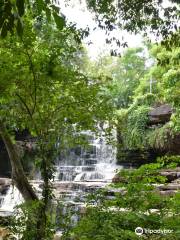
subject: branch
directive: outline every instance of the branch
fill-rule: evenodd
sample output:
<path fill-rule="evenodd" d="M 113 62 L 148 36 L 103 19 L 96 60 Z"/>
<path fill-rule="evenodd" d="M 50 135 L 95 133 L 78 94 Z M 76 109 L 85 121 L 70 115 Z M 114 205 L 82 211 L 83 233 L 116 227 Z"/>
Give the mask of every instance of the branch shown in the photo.
<path fill-rule="evenodd" d="M 22 103 L 27 111 L 27 112 L 30 116 L 32 120 L 33 117 L 33 112 L 32 114 L 30 109 L 23 98 L 17 93 L 15 95 L 19 98 Z"/>
<path fill-rule="evenodd" d="M 31 56 L 28 51 L 22 38 L 21 39 L 21 40 L 24 46 L 25 52 L 28 58 L 30 66 L 30 70 L 31 70 L 33 76 L 34 88 L 34 106 L 32 111 L 32 115 L 33 115 L 36 107 L 37 97 L 37 81 L 36 74 L 34 68 L 34 67 Z"/>

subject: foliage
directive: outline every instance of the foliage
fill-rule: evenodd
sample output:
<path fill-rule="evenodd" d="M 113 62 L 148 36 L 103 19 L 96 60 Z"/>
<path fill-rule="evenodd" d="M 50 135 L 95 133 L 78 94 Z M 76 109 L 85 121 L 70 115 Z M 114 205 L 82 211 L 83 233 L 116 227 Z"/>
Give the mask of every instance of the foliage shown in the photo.
<path fill-rule="evenodd" d="M 118 5 L 114 4 L 114 1 L 110 0 L 107 1 L 103 0 L 98 1 L 98 5 L 95 0 L 90 0 L 92 1 L 87 1 L 88 7 L 95 12 L 101 28 L 111 31 L 116 28 L 116 24 L 121 29 L 130 32 L 144 32 L 146 36 L 150 32 L 154 34 L 157 38 L 161 36 L 163 40 L 162 42 L 166 47 L 170 48 L 175 45 L 175 46 L 179 46 L 179 25 L 178 27 L 179 19 L 179 0 L 171 0 L 167 6 L 165 3 L 165 1 L 161 0 L 156 1 L 152 0 L 148 1 L 144 0 L 141 1 L 137 0 L 119 0 L 117 4 Z M 122 39 L 122 44 L 117 40 L 117 45 L 127 46 Z"/>
<path fill-rule="evenodd" d="M 174 136 L 179 133 L 180 118 L 179 117 L 179 103 L 180 105 L 179 96 L 179 48 L 177 47 L 173 48 L 171 51 L 159 45 L 154 45 L 150 50 L 150 57 L 156 59 L 153 65 L 139 81 L 140 84 L 136 87 L 134 93 L 131 97 L 133 100 L 132 104 L 127 108 L 126 113 L 126 120 L 123 113 L 121 117 L 120 111 L 118 114 L 118 128 L 120 132 L 122 145 L 128 148 L 145 148 L 168 149 L 170 143 Z M 143 108 L 149 107 L 149 109 L 165 103 L 169 103 L 173 108 L 173 113 L 169 122 L 164 125 L 164 126 L 160 124 L 155 127 L 150 127 L 148 124 L 147 112 L 142 113 L 141 118 L 139 114 Z M 141 126 L 141 120 L 142 122 L 142 127 L 144 127 L 144 131 L 140 130 L 139 132 L 135 120 L 136 118 L 139 118 L 139 126 Z M 152 77 L 152 93 L 149 93 L 150 89 L 150 80 Z M 124 119 L 123 123 L 121 119 Z M 143 121 L 146 119 L 146 122 Z"/>
<path fill-rule="evenodd" d="M 42 16 L 45 14 L 48 21 L 51 21 L 52 17 L 56 23 L 57 27 L 61 30 L 65 27 L 65 20 L 63 16 L 59 13 L 59 5 L 58 7 L 49 0 L 45 1 L 41 0 L 41 1 L 37 0 L 33 1 L 21 0 L 16 1 L 6 0 L 1 0 L 0 5 L 0 23 L 1 35 L 3 38 L 7 36 L 8 32 L 13 33 L 14 33 L 14 29 L 16 29 L 18 35 L 22 37 L 24 26 L 24 18 L 28 15 L 28 11 L 31 11 L 32 15 L 33 15 L 34 19 L 37 18 L 39 23 L 40 24 Z"/>
<path fill-rule="evenodd" d="M 158 159 L 157 163 L 144 165 L 135 170 L 123 170 L 119 172 L 120 182 L 112 185 L 110 189 L 102 191 L 100 195 L 96 193 L 93 197 L 96 201 L 96 205 L 92 207 L 92 201 L 85 214 L 75 228 L 71 229 L 68 236 L 64 236 L 64 240 L 68 239 L 89 240 L 93 238 L 98 240 L 103 239 L 103 240 L 108 239 L 143 239 L 180 239 L 179 226 L 180 214 L 179 216 L 180 203 L 179 199 L 180 197 L 179 192 L 174 194 L 173 196 L 161 196 L 155 188 L 154 184 L 163 184 L 167 181 L 166 177 L 160 175 L 159 172 L 163 169 L 175 167 L 179 164 L 179 156 L 168 156 Z M 172 230 L 171 233 L 164 234 L 150 233 L 145 233 L 140 236 L 135 235 L 135 230 L 138 226 L 144 229 L 159 230 L 168 229 Z M 108 198 L 108 191 L 115 189 L 116 189 L 114 197 Z"/>
<path fill-rule="evenodd" d="M 139 31 L 143 31 L 147 32 L 149 27 L 151 32 L 156 33 L 157 36 L 161 36 L 165 39 L 170 38 L 170 41 L 168 45 L 170 48 L 172 43 L 178 44 L 178 33 L 174 35 L 174 31 L 178 31 L 179 9 L 179 0 L 171 0 L 171 5 L 168 6 L 164 5 L 164 0 L 154 1 L 155 0 L 147 1 L 139 1 L 135 0 L 131 1 L 127 0 L 120 0 L 116 6 L 112 0 L 104 1 L 106 0 L 100 0 L 97 4 L 95 0 L 88 1 L 90 0 L 86 1 L 88 8 L 92 11 L 96 13 L 96 17 L 99 23 L 99 27 L 104 28 L 109 31 L 112 31 L 118 24 L 118 27 L 124 30 L 137 33 Z M 41 0 L 42 1 L 36 0 L 32 1 L 22 0 L 15 1 L 7 0 L 1 0 L 0 9 L 1 15 L 0 22 L 1 36 L 4 37 L 6 36 L 8 32 L 13 32 L 15 27 L 19 36 L 21 36 L 23 31 L 23 21 L 29 8 L 32 12 L 34 17 L 38 17 L 40 20 L 44 13 L 49 22 L 53 16 L 55 21 L 58 28 L 62 30 L 65 25 L 65 21 L 64 17 L 60 13 L 60 7 L 58 2 L 49 0 L 45 1 Z M 117 45 L 121 45 L 126 46 L 127 43 L 121 43 L 117 40 Z"/>
<path fill-rule="evenodd" d="M 15 130 L 20 131 L 26 129 L 32 136 L 36 137 L 36 144 L 38 155 L 36 162 L 36 166 L 41 172 L 43 183 L 42 198 L 39 205 L 30 207 L 35 223 L 32 230 L 38 240 L 51 238 L 46 232 L 50 227 L 48 220 L 48 211 L 49 205 L 53 197 L 50 179 L 53 179 L 55 154 L 65 146 L 74 142 L 77 138 L 78 131 L 87 130 L 97 131 L 99 122 L 107 121 L 112 119 L 113 109 L 111 105 L 111 101 L 105 94 L 104 89 L 106 85 L 106 81 L 99 78 L 86 76 L 75 61 L 77 54 L 81 49 L 79 41 L 79 33 L 73 30 L 68 26 L 62 30 L 54 29 L 54 25 L 48 25 L 47 22 L 42 22 L 41 31 L 33 27 L 35 22 L 30 16 L 23 20 L 26 26 L 22 37 L 15 36 L 8 36 L 0 41 L 0 61 L 1 65 L 0 70 L 0 120 L 5 126 L 9 135 L 13 136 Z M 25 206 L 22 218 L 18 220 L 25 221 L 22 226 L 23 234 L 27 239 L 33 239 L 27 229 L 31 216 L 31 212 L 26 212 Z M 23 226 L 26 226 L 25 230 Z"/>
<path fill-rule="evenodd" d="M 39 201 L 30 201 L 32 202 L 27 202 L 22 204 L 18 206 L 16 206 L 16 211 L 15 209 L 16 214 L 12 220 L 10 226 L 13 233 L 21 239 L 23 235 L 23 240 L 29 240 L 36 239 L 37 233 L 37 224 L 39 221 L 38 209 L 40 209 L 43 202 Z M 47 219 L 47 226 L 49 226 L 45 228 L 45 234 L 44 239 L 48 239 L 46 240 L 52 239 L 54 232 L 54 225 L 51 221 L 50 216 L 49 214 Z"/>
<path fill-rule="evenodd" d="M 107 90 L 107 94 L 113 99 L 114 105 L 118 108 L 127 108 L 132 102 L 132 98 L 133 92 L 139 84 L 140 79 L 144 76 L 147 71 L 145 64 L 146 59 L 143 48 L 128 48 L 121 57 L 104 56 L 100 56 L 97 62 L 95 62 L 93 68 L 89 70 L 93 73 L 101 75 L 111 77 L 111 84 Z"/>
<path fill-rule="evenodd" d="M 146 142 L 145 133 L 148 121 L 148 113 L 150 109 L 150 107 L 146 106 L 142 105 L 144 106 L 141 106 L 137 109 L 131 112 L 130 115 L 127 111 L 126 119 L 125 119 L 123 114 L 122 116 L 124 120 L 123 122 L 121 116 L 119 117 L 118 128 L 121 133 L 121 136 L 123 136 L 123 146 L 125 146 L 131 149 L 132 148 L 136 147 L 137 148 L 141 148 L 144 144 L 145 146 Z M 121 126 L 120 124 L 121 121 Z"/>
<path fill-rule="evenodd" d="M 120 132 L 122 148 L 123 147 L 131 149 L 138 148 L 142 148 L 146 146 L 147 144 L 146 131 L 147 133 L 147 125 L 149 121 L 149 116 L 148 114 L 150 110 L 152 105 L 155 101 L 157 97 L 153 94 L 148 93 L 147 95 L 137 97 L 134 101 L 133 103 L 128 109 L 124 110 L 123 109 L 118 111 L 117 114 L 118 123 L 117 124 L 118 128 L 118 132 Z"/>
<path fill-rule="evenodd" d="M 80 48 L 74 40 L 74 33 L 68 27 L 62 31 L 53 30 L 53 26 L 43 26 L 43 32 L 36 36 L 35 30 L 31 31 L 31 22 L 27 19 L 26 26 L 26 31 L 23 36 L 22 40 L 14 36 L 4 40 L 1 40 L 0 57 L 1 66 L 0 71 L 1 95 L 0 99 L 1 105 L 1 117 L 7 124 L 13 128 L 22 129 L 26 128 L 30 130 L 32 135 L 38 135 L 38 133 L 43 131 L 50 134 L 57 131 L 60 126 L 60 133 L 62 137 L 66 132 L 77 131 L 89 128 L 93 129 L 98 119 L 102 119 L 102 114 L 106 114 L 110 108 L 107 104 L 105 109 L 105 102 L 109 103 L 108 98 L 104 99 L 103 86 L 106 82 L 102 83 L 101 79 L 97 78 L 89 78 L 79 71 L 79 67 L 71 62 L 71 58 L 73 62 L 74 55 Z M 104 120 L 109 119 L 105 117 Z M 98 111 L 94 111 L 98 108 Z"/>
<path fill-rule="evenodd" d="M 150 106 L 154 105 L 158 100 L 156 95 L 151 93 L 147 93 L 143 95 L 140 95 L 134 98 L 134 100 L 130 107 L 128 108 L 128 112 L 130 113 L 134 110 L 143 105 Z"/>
<path fill-rule="evenodd" d="M 166 123 L 164 126 L 157 128 L 156 128 L 153 130 L 151 130 L 147 131 L 147 133 L 148 145 L 152 147 L 153 148 L 157 149 L 161 149 L 162 150 L 167 148 L 168 149 L 169 144 L 170 146 L 170 142 L 174 135 L 173 131 L 170 125 L 170 123 Z"/>
<path fill-rule="evenodd" d="M 159 157 L 157 158 L 157 162 L 159 162 L 163 164 L 165 166 L 167 165 L 169 167 L 175 167 L 180 165 L 180 156 L 178 155 L 172 156 L 174 155 L 166 155 L 162 157 Z"/>

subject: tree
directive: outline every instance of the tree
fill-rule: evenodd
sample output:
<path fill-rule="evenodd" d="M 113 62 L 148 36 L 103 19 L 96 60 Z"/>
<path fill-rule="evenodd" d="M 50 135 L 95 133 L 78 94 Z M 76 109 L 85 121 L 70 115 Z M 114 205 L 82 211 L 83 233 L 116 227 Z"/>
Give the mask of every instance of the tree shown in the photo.
<path fill-rule="evenodd" d="M 79 67 L 70 63 L 69 59 L 74 58 L 78 49 L 81 49 L 81 45 L 75 39 L 79 39 L 79 33 L 72 31 L 72 27 L 67 27 L 60 31 L 55 29 L 53 25 L 47 25 L 47 22 L 42 23 L 42 28 L 39 32 L 31 18 L 27 18 L 23 36 L 19 38 L 18 36 L 9 36 L 5 39 L 0 41 L 0 60 L 1 64 L 0 71 L 1 86 L 0 107 L 0 120 L 1 124 L 0 133 L 4 142 L 10 158 L 12 167 L 12 177 L 17 187 L 25 199 L 30 201 L 38 199 L 27 178 L 24 173 L 18 151 L 18 144 L 12 139 L 14 130 L 28 129 L 31 134 L 37 138 L 37 150 L 39 154 L 38 166 L 41 172 L 44 183 L 42 195 L 42 202 L 37 220 L 39 225 L 34 239 L 49 239 L 46 234 L 47 218 L 46 214 L 49 202 L 52 198 L 51 185 L 50 181 L 53 177 L 54 167 L 54 158 L 53 153 L 57 140 L 61 147 L 79 131 L 88 129 L 96 131 L 97 123 L 102 120 L 105 121 L 110 119 L 110 110 L 109 101 L 105 95 L 103 89 L 103 84 L 100 78 L 89 78 L 79 71 Z"/>
<path fill-rule="evenodd" d="M 128 48 L 121 57 L 105 56 L 100 57 L 94 65 L 91 70 L 91 72 L 97 74 L 107 76 L 112 79 L 111 84 L 107 90 L 107 94 L 112 98 L 114 103 L 117 108 L 127 108 L 132 102 L 132 96 L 134 95 L 134 91 L 140 83 L 140 79 L 144 76 L 147 71 L 145 54 L 143 48 Z"/>
<path fill-rule="evenodd" d="M 166 1 L 160 0 L 140 0 L 119 0 L 117 3 L 112 0 L 101 0 L 96 3 L 96 1 L 87 1 L 87 4 L 90 9 L 96 13 L 96 17 L 99 23 L 99 26 L 108 30 L 108 31 L 112 31 L 118 25 L 119 29 L 126 30 L 129 32 L 134 33 L 140 32 L 146 35 L 151 32 L 157 37 L 161 37 L 165 45 L 170 48 L 174 45 L 179 46 L 179 9 L 179 0 L 170 0 L 168 6 Z M 124 47 L 125 42 L 120 43 L 117 39 L 117 45 L 123 45 Z"/>
<path fill-rule="evenodd" d="M 121 109 L 118 113 L 119 117 L 119 122 L 118 126 L 121 133 L 122 141 L 127 148 L 144 148 L 148 149 L 150 148 L 167 151 L 171 149 L 171 147 L 174 142 L 175 137 L 179 135 L 180 127 L 179 104 L 180 104 L 179 97 L 179 47 L 174 47 L 170 50 L 167 49 L 159 44 L 160 45 L 155 45 L 149 50 L 151 59 L 154 59 L 154 63 L 143 77 L 139 80 L 139 84 L 134 91 L 134 94 L 132 98 L 132 104 L 125 111 Z M 149 123 L 149 113 L 152 108 L 158 104 L 168 104 L 172 106 L 173 110 L 170 120 L 164 123 L 158 124 L 154 127 L 151 127 Z M 153 79 L 152 92 L 150 94 L 150 79 Z"/>
<path fill-rule="evenodd" d="M 179 0 L 170 0 L 169 6 L 166 6 L 166 1 L 160 0 L 132 0 L 119 0 L 117 3 L 112 0 L 101 0 L 97 2 L 93 0 L 87 0 L 86 2 L 89 9 L 95 13 L 100 27 L 108 31 L 112 31 L 117 26 L 123 30 L 136 33 L 143 30 L 145 33 L 149 32 L 155 33 L 157 37 L 161 36 L 165 40 L 165 44 L 170 47 L 174 44 L 179 45 L 179 28 L 178 24 L 179 18 Z M 66 22 L 64 18 L 60 13 L 60 2 L 46 0 L 48 1 L 38 0 L 31 1 L 23 0 L 12 1 L 10 0 L 1 0 L 0 9 L 1 14 L 0 17 L 0 22 L 1 36 L 5 37 L 8 32 L 13 32 L 16 27 L 18 35 L 22 35 L 23 31 L 23 18 L 26 16 L 28 8 L 32 10 L 34 18 L 45 14 L 49 22 L 52 16 L 60 30 L 64 27 Z M 120 43 L 117 39 L 117 45 L 127 45 L 127 43 Z"/>

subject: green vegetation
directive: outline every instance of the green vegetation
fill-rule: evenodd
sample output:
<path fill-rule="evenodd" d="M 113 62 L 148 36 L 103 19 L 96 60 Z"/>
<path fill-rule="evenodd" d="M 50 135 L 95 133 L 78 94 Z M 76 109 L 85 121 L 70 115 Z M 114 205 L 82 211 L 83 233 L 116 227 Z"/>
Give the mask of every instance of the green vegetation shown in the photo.
<path fill-rule="evenodd" d="M 105 190 L 98 194 L 98 193 L 91 198 L 96 201 L 96 207 L 92 206 L 91 200 L 86 212 L 76 227 L 67 232 L 63 239 L 91 240 L 92 239 L 101 240 L 111 239 L 115 240 L 126 239 L 152 239 L 150 240 L 159 239 L 173 239 L 178 240 L 180 236 L 179 227 L 180 215 L 179 211 L 180 207 L 180 194 L 177 193 L 172 196 L 161 195 L 156 189 L 157 185 L 165 183 L 168 179 L 160 174 L 160 170 L 164 170 L 175 167 L 180 164 L 180 156 L 175 156 L 173 157 L 166 157 L 157 159 L 157 163 L 144 165 L 135 170 L 122 170 L 119 174 L 119 183 L 111 184 L 110 190 Z M 159 230 L 173 230 L 169 233 L 152 233 L 144 232 L 143 236 L 138 236 L 135 234 L 135 230 L 138 226 L 144 229 Z M 114 197 L 108 199 L 107 196 L 109 191 L 113 191 L 114 190 L 120 190 L 115 192 Z"/>
<path fill-rule="evenodd" d="M 178 134 L 179 130 L 179 102 L 180 104 L 179 95 L 179 53 L 180 49 L 175 47 L 172 51 L 167 51 L 164 47 L 158 46 L 153 46 L 150 52 L 151 56 L 155 59 L 158 59 L 159 62 L 153 65 L 143 77 L 139 80 L 140 84 L 138 86 L 135 90 L 132 96 L 133 102 L 130 107 L 125 110 L 118 110 L 118 116 L 119 122 L 118 127 L 121 134 L 122 139 L 122 143 L 127 147 L 132 148 L 164 148 L 171 140 L 175 134 Z M 167 103 L 171 105 L 173 109 L 173 113 L 171 117 L 170 121 L 165 124 L 160 124 L 153 128 L 149 126 L 150 120 L 148 114 L 153 107 Z M 150 93 L 150 84 L 152 84 L 152 93 Z M 150 83 L 151 78 L 154 80 Z"/>
<path fill-rule="evenodd" d="M 14 132 L 26 129 L 36 140 L 37 158 L 35 163 L 41 174 L 44 182 L 41 203 L 37 205 L 35 212 L 37 216 L 31 238 L 44 239 L 50 239 L 45 228 L 50 228 L 48 221 L 48 207 L 52 199 L 52 195 L 51 180 L 53 179 L 54 167 L 54 163 L 57 152 L 62 151 L 63 147 L 70 145 L 74 142 L 78 143 L 79 139 L 73 135 L 83 130 L 87 130 L 97 131 L 97 122 L 111 121 L 113 110 L 109 99 L 104 90 L 107 83 L 106 79 L 91 77 L 83 74 L 76 63 L 78 54 L 82 49 L 80 42 L 80 33 L 68 26 L 62 30 L 54 29 L 54 24 L 48 24 L 46 21 L 42 22 L 41 31 L 36 28 L 36 20 L 32 20 L 30 15 L 24 20 L 25 28 L 22 38 L 15 35 L 1 39 L 0 46 L 0 89 L 1 93 L 0 98 L 0 102 L 1 106 L 0 111 L 0 133 L 9 155 L 12 168 L 12 177 L 16 186 L 27 201 L 37 201 L 38 197 L 28 181 L 23 168 L 18 143 L 14 142 Z M 58 150 L 55 145 L 59 141 L 60 142 Z"/>
<path fill-rule="evenodd" d="M 89 29 L 78 29 L 74 23 L 68 23 L 58 7 L 49 0 L 0 0 L 0 135 L 9 156 L 12 170 L 12 181 L 24 197 L 25 203 L 18 207 L 17 214 L 13 220 L 10 229 L 23 240 L 52 240 L 57 227 L 50 217 L 52 215 L 53 199 L 52 182 L 55 170 L 55 160 L 58 154 L 66 148 L 86 143 L 79 133 L 85 130 L 91 130 L 98 135 L 99 125 L 102 129 L 104 123 L 109 126 L 105 129 L 105 135 L 111 138 L 112 128 L 116 127 L 118 132 L 118 152 L 122 149 L 153 149 L 168 153 L 171 146 L 176 145 L 175 138 L 180 135 L 180 74 L 179 15 L 179 0 L 170 0 L 170 7 L 164 6 L 164 0 L 143 0 L 120 0 L 116 6 L 112 0 L 86 1 L 88 9 L 92 11 L 100 28 L 107 32 L 107 43 L 115 41 L 118 47 L 127 46 L 126 42 L 108 38 L 108 34 L 117 27 L 132 33 L 141 33 L 147 36 L 149 31 L 162 41 L 157 44 L 145 43 L 143 47 L 126 49 L 120 58 L 115 50 L 110 51 L 112 56 L 99 56 L 98 60 L 93 62 L 89 58 L 81 40 L 89 35 Z M 112 184 L 105 189 L 90 196 L 85 212 L 75 227 L 71 226 L 68 215 L 64 224 L 63 240 L 98 240 L 161 239 L 180 239 L 179 223 L 180 219 L 180 195 L 178 191 L 163 196 L 157 187 L 168 183 L 168 178 L 160 172 L 180 166 L 180 156 L 168 155 L 157 159 L 156 163 L 144 165 L 134 170 L 123 170 L 117 173 L 120 182 Z M 35 140 L 36 149 L 35 158 L 35 168 L 40 171 L 42 178 L 42 195 L 40 198 L 31 185 L 23 167 L 24 161 L 19 144 L 15 139 L 15 132 L 27 131 Z M 150 112 L 154 109 L 165 104 L 171 107 L 170 119 L 152 123 L 150 117 Z M 147 229 L 155 230 L 171 229 L 170 233 L 153 234 L 148 232 L 139 237 L 134 231 L 137 226 Z"/>

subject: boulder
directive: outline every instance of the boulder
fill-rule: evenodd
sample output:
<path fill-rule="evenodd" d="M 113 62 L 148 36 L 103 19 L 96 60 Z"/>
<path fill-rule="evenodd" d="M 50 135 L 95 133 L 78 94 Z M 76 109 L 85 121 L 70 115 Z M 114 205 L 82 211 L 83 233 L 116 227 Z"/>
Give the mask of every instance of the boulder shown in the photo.
<path fill-rule="evenodd" d="M 117 164 L 123 166 L 123 168 L 135 168 L 139 167 L 144 164 L 155 162 L 155 158 L 156 160 L 157 156 L 159 156 L 155 150 L 149 149 L 145 150 L 139 149 L 123 149 L 119 148 L 121 149 L 117 149 Z"/>
<path fill-rule="evenodd" d="M 174 168 L 176 169 L 171 169 L 161 170 L 160 174 L 161 176 L 165 176 L 167 178 L 167 182 L 169 183 L 176 180 L 176 179 L 180 178 L 180 168 Z"/>
<path fill-rule="evenodd" d="M 166 104 L 162 104 L 164 105 L 161 105 L 152 109 L 149 113 L 149 123 L 150 125 L 159 124 L 163 124 L 169 121 L 171 116 L 173 112 L 173 110 L 171 106 L 172 105 Z"/>
<path fill-rule="evenodd" d="M 180 190 L 180 185 L 178 184 L 176 184 L 172 183 L 174 184 L 169 184 L 161 185 L 157 186 L 157 189 L 161 191 L 165 191 L 170 190 L 175 191 Z"/>

